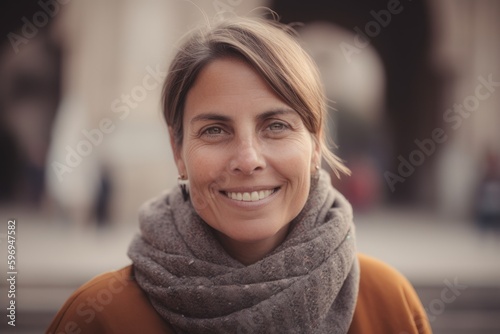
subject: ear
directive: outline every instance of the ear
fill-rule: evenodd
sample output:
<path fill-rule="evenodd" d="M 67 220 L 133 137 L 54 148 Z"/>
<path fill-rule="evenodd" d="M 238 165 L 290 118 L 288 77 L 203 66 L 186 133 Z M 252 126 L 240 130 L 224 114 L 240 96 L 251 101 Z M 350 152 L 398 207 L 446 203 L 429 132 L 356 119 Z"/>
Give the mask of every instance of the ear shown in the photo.
<path fill-rule="evenodd" d="M 174 132 L 171 126 L 169 126 L 168 129 L 170 139 L 170 143 L 174 158 L 178 171 L 179 174 L 183 174 L 187 176 L 187 173 L 184 161 L 182 157 L 181 150 L 181 146 L 176 144 L 175 139 Z"/>

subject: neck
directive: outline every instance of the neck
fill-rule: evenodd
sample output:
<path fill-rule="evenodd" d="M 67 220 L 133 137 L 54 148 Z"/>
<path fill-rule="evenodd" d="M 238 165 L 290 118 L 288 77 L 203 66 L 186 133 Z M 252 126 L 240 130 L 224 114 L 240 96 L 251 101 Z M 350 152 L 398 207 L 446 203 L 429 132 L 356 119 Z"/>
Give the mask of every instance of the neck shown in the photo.
<path fill-rule="evenodd" d="M 285 226 L 272 237 L 264 240 L 252 241 L 240 241 L 232 239 L 218 231 L 217 234 L 219 240 L 226 251 L 229 255 L 244 265 L 250 265 L 257 262 L 262 259 L 271 252 L 284 241 L 288 231 L 288 226 Z"/>

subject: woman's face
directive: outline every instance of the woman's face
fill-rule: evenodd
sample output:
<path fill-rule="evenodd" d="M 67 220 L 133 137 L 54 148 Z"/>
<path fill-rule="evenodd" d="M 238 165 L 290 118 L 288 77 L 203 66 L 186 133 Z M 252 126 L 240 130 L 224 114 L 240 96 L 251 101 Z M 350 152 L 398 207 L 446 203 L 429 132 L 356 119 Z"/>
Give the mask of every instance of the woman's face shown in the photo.
<path fill-rule="evenodd" d="M 278 97 L 260 76 L 245 62 L 230 57 L 211 62 L 203 69 L 187 95 L 183 119 L 183 142 L 181 148 L 174 148 L 178 170 L 189 178 L 189 188 L 192 204 L 203 220 L 217 231 L 223 243 L 238 247 L 251 244 L 272 250 L 285 238 L 289 222 L 301 211 L 308 197 L 311 176 L 319 156 L 319 152 L 311 135 L 305 127 L 299 115 Z"/>

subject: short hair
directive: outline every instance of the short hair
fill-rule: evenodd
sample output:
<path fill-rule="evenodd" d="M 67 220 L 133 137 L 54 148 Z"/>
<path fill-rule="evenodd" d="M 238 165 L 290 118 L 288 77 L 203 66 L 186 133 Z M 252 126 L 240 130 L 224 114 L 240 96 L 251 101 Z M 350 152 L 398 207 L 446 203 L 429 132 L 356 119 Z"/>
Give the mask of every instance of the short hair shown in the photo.
<path fill-rule="evenodd" d="M 305 126 L 321 149 L 322 157 L 339 177 L 339 172 L 350 174 L 349 170 L 338 157 L 331 152 L 327 146 L 324 127 L 327 110 L 326 100 L 318 69 L 313 61 L 295 39 L 295 32 L 291 27 L 272 20 L 256 18 L 231 18 L 223 21 L 214 26 L 195 30 L 180 47 L 171 64 L 164 84 L 162 98 L 164 116 L 167 124 L 173 131 L 174 145 L 181 148 L 183 139 L 183 116 L 186 97 L 201 70 L 212 61 L 228 57 L 236 57 L 244 61 L 254 68 L 280 98 L 298 113 Z"/>

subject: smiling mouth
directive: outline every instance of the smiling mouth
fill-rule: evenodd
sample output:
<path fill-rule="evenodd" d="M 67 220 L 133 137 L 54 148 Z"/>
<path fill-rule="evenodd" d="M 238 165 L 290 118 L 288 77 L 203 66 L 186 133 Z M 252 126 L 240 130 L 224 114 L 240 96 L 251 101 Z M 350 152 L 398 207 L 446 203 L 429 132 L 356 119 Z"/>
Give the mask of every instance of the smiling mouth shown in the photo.
<path fill-rule="evenodd" d="M 229 192 L 221 191 L 222 194 L 233 200 L 247 202 L 253 202 L 257 201 L 262 200 L 270 196 L 276 192 L 281 188 L 279 187 L 276 188 L 268 190 L 264 190 L 249 192 Z"/>

